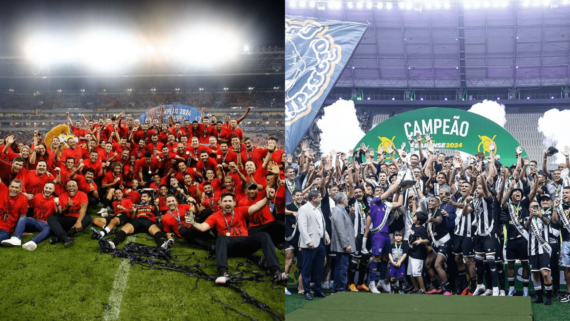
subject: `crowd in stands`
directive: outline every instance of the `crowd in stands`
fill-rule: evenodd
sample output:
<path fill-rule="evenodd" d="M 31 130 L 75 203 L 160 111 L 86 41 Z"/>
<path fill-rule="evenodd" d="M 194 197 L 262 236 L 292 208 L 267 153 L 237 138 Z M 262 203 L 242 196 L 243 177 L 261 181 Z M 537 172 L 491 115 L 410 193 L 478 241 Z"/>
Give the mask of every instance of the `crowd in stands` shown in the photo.
<path fill-rule="evenodd" d="M 128 91 L 124 93 L 94 93 L 88 92 L 69 94 L 71 93 L 41 93 L 37 92 L 28 94 L 0 94 L 0 108 L 5 109 L 17 109 L 21 110 L 38 109 L 46 110 L 55 109 L 85 109 L 105 111 L 111 109 L 127 110 L 138 109 L 144 110 L 161 105 L 165 105 L 174 103 L 199 107 L 214 107 L 218 108 L 237 107 L 284 108 L 283 92 L 266 92 L 262 91 L 242 92 L 219 92 L 203 91 L 194 93 L 175 91 L 167 93 L 161 92 L 151 92 L 143 93 L 135 91 Z"/>
<path fill-rule="evenodd" d="M 153 236 L 159 251 L 168 251 L 176 243 L 193 245 L 216 254 L 219 275 L 216 284 L 226 284 L 229 280 L 227 255 L 248 256 L 261 249 L 274 282 L 279 283 L 287 279 L 280 270 L 276 250 L 284 241 L 285 193 L 283 167 L 285 158 L 278 138 L 253 136 L 239 126 L 247 120 L 250 109 L 238 116 L 207 117 L 203 107 L 201 121 L 178 120 L 171 117 L 162 123 L 157 119 L 147 118 L 144 124 L 124 113 L 104 118 L 67 117 L 68 124 L 59 126 L 49 133 L 34 131 L 30 137 L 27 133 L 13 132 L 0 138 L 0 212 L 0 245 L 35 250 L 44 240 L 69 247 L 81 236 L 79 232 L 91 226 L 92 236 L 104 251 L 115 251 L 129 234 L 144 233 Z M 39 231 L 30 238 L 22 233 Z"/>

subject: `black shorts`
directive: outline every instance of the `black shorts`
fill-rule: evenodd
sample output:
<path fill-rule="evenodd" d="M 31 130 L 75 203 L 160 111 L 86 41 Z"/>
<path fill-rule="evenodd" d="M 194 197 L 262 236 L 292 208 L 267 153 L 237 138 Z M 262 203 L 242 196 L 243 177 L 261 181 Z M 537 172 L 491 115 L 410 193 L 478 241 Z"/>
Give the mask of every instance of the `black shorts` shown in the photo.
<path fill-rule="evenodd" d="M 436 254 L 444 256 L 446 259 L 447 260 L 448 259 L 448 255 L 452 253 L 453 247 L 452 240 L 448 240 L 448 241 L 438 246 L 434 247 L 434 252 L 435 250 Z"/>
<path fill-rule="evenodd" d="M 545 253 L 536 255 L 531 255 L 530 254 L 529 259 L 531 270 L 531 272 L 538 272 L 543 269 L 549 270 L 550 271 L 551 270 L 550 265 L 551 257 L 547 254 L 549 253 Z"/>
<path fill-rule="evenodd" d="M 453 239 L 453 254 L 458 256 L 469 257 L 473 257 L 474 255 L 474 242 L 473 237 L 459 236 L 455 235 Z"/>
<path fill-rule="evenodd" d="M 488 236 L 476 236 L 475 239 L 475 253 L 480 254 L 495 253 L 496 255 L 496 245 L 495 243 L 496 239 L 490 235 L 486 235 Z"/>
<path fill-rule="evenodd" d="M 496 236 L 495 239 L 495 261 L 498 262 L 502 262 L 504 261 L 503 254 L 503 247 L 499 237 L 500 236 Z"/>
<path fill-rule="evenodd" d="M 106 224 L 108 225 L 114 218 L 118 218 L 120 221 L 119 226 L 125 224 L 128 220 L 128 215 L 127 215 L 124 213 L 120 213 L 115 216 L 110 216 L 106 218 Z"/>
<path fill-rule="evenodd" d="M 506 252 L 507 257 L 507 261 L 513 261 L 517 260 L 524 261 L 529 261 L 528 250 L 528 241 L 523 237 L 511 240 L 507 240 Z"/>
<path fill-rule="evenodd" d="M 299 234 L 300 233 L 296 232 L 296 236 L 295 234 L 292 239 L 288 241 L 286 239 L 285 242 L 285 250 L 292 249 L 296 250 L 295 251 L 295 253 L 297 253 L 299 248 Z"/>
<path fill-rule="evenodd" d="M 143 217 L 144 218 L 138 218 L 129 223 L 134 227 L 134 233 L 132 234 L 143 233 L 149 233 L 149 230 L 152 225 L 155 225 L 155 223 L 148 219 Z"/>

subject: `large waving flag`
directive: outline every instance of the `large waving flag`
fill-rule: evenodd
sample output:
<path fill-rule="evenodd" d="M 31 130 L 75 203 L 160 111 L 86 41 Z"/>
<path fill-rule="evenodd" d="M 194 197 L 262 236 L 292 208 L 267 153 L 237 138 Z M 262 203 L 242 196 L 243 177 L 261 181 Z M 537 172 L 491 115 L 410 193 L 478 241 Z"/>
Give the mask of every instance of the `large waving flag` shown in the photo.
<path fill-rule="evenodd" d="M 285 91 L 286 152 L 291 155 L 314 120 L 326 97 L 337 81 L 346 66 L 366 30 L 367 25 L 350 22 L 323 20 L 298 16 L 286 16 L 285 36 L 286 40 L 285 47 L 286 57 L 285 76 L 286 74 Z"/>

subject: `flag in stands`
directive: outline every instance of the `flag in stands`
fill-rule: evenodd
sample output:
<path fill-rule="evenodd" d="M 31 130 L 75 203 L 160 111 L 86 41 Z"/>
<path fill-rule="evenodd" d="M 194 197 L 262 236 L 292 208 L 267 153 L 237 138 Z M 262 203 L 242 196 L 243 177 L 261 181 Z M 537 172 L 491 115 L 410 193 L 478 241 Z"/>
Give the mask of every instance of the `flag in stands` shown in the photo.
<path fill-rule="evenodd" d="M 309 128 L 321 107 L 326 97 L 337 81 L 350 59 L 356 47 L 359 43 L 368 25 L 358 23 L 323 20 L 297 16 L 286 16 L 285 73 L 286 73 L 285 92 L 286 152 L 289 154 L 293 153 L 298 144 Z"/>
<path fill-rule="evenodd" d="M 140 123 L 144 125 L 146 118 L 157 119 L 161 122 L 166 122 L 168 118 L 172 115 L 175 120 L 178 120 L 180 116 L 187 120 L 192 121 L 196 120 L 200 122 L 201 116 L 201 111 L 191 106 L 183 105 L 162 105 L 149 109 L 148 111 L 142 114 L 139 118 Z"/>

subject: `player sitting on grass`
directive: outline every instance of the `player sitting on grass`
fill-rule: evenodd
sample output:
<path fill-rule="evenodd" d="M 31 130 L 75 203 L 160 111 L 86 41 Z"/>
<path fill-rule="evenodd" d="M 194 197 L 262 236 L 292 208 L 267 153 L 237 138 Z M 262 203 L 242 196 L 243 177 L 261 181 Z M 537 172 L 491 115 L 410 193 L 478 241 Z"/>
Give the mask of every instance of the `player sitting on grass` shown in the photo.
<path fill-rule="evenodd" d="M 30 230 L 39 231 L 40 233 L 28 242 L 22 245 L 23 248 L 32 251 L 36 249 L 38 244 L 49 237 L 50 229 L 46 219 L 56 213 L 58 200 L 52 195 L 55 189 L 55 183 L 52 181 L 48 181 L 44 186 L 43 193 L 34 195 L 34 198 L 29 201 L 28 204 L 33 210 L 33 217 L 20 216 L 20 217 L 16 226 L 14 235 L 8 240 L 1 241 L 1 246 L 21 246 L 21 242 L 22 236 L 25 230 Z"/>
<path fill-rule="evenodd" d="M 266 265 L 273 276 L 271 280 L 275 283 L 286 281 L 286 275 L 279 270 L 279 263 L 275 252 L 275 248 L 270 236 L 265 232 L 260 232 L 248 237 L 247 221 L 251 215 L 259 211 L 273 199 L 275 191 L 271 188 L 266 188 L 266 197 L 250 206 L 236 207 L 233 193 L 222 193 L 221 198 L 221 204 L 222 210 L 214 213 L 206 219 L 205 223 L 197 223 L 194 219 L 194 215 L 188 212 L 186 216 L 186 222 L 199 231 L 205 232 L 213 228 L 217 230 L 217 236 L 215 249 L 216 253 L 219 276 L 216 280 L 216 284 L 225 284 L 230 280 L 228 272 L 227 256 L 231 256 L 246 257 L 261 249 L 266 260 Z"/>
<path fill-rule="evenodd" d="M 400 285 L 403 284 L 406 272 L 404 262 L 406 260 L 408 249 L 408 245 L 403 243 L 403 235 L 402 231 L 396 231 L 394 234 L 394 239 L 395 243 L 391 245 L 391 252 L 388 253 L 390 264 L 388 271 L 388 275 L 390 278 L 391 286 L 391 290 L 390 294 L 398 293 L 398 288 L 400 294 L 405 294 Z"/>
<path fill-rule="evenodd" d="M 94 219 L 92 224 L 102 229 L 101 231 L 97 231 L 96 229 L 92 227 L 93 237 L 96 239 L 100 238 L 95 234 L 101 234 L 99 235 L 104 236 L 111 232 L 117 226 L 123 225 L 128 221 L 130 216 L 134 213 L 132 200 L 123 198 L 123 193 L 119 188 L 114 191 L 115 200 L 112 204 L 114 209 L 114 213 L 110 214 L 106 212 L 101 214 L 103 217 Z"/>
<path fill-rule="evenodd" d="M 152 197 L 150 193 L 151 192 L 143 191 L 141 195 L 141 204 L 135 205 L 132 206 L 133 213 L 131 222 L 125 224 L 112 241 L 109 241 L 101 237 L 98 242 L 103 249 L 109 250 L 114 250 L 120 243 L 124 241 L 127 235 L 142 233 L 147 233 L 154 237 L 156 244 L 164 249 L 170 248 L 173 244 L 175 242 L 171 239 L 164 241 L 164 234 L 160 229 L 156 223 L 159 214 L 158 205 L 158 200 L 155 201 L 155 204 L 152 204 Z"/>

